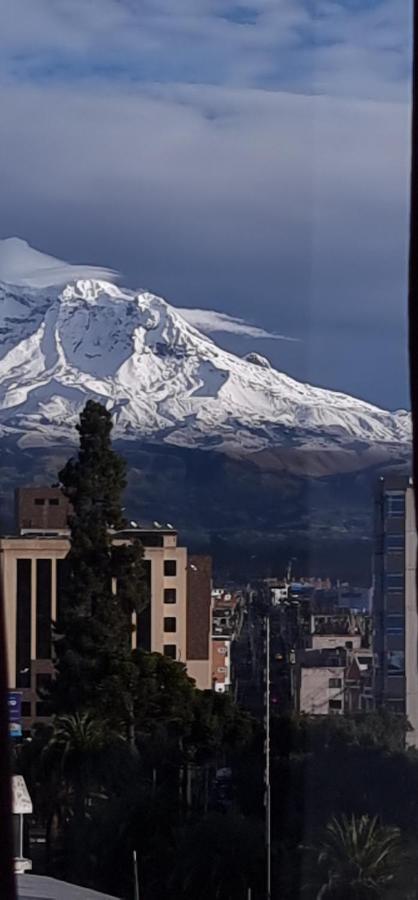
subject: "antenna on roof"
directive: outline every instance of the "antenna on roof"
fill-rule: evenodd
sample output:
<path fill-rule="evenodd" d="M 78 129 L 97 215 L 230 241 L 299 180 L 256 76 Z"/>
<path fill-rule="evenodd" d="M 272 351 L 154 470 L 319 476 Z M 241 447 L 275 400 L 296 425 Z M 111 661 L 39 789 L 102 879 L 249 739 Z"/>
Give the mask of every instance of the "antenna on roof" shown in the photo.
<path fill-rule="evenodd" d="M 138 525 L 136 521 L 132 520 L 131 522 L 130 520 L 130 526 L 134 528 L 138 528 Z"/>
<path fill-rule="evenodd" d="M 155 528 L 160 528 L 162 527 L 160 523 L 156 521 L 154 521 L 153 524 Z"/>
<path fill-rule="evenodd" d="M 173 531 L 174 527 L 171 523 L 166 523 L 167 528 L 168 528 Z"/>

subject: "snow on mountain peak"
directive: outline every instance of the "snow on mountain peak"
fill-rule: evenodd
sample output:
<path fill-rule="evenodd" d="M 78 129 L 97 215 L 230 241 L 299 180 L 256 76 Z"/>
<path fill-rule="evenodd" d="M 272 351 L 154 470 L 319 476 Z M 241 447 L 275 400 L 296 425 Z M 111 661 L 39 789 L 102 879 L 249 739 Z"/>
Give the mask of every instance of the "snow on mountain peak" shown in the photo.
<path fill-rule="evenodd" d="M 250 352 L 243 357 L 248 362 L 259 367 L 268 369 L 272 368 L 269 360 L 265 357 L 255 352 Z"/>
<path fill-rule="evenodd" d="M 114 415 L 116 437 L 135 440 L 146 438 L 180 445 L 252 451 L 275 445 L 324 448 L 407 443 L 410 439 L 410 417 L 403 411 L 396 415 L 348 396 L 302 384 L 273 369 L 265 358 L 253 353 L 242 359 L 227 353 L 185 319 L 186 311 L 181 312 L 151 293 L 128 291 L 91 272 L 86 276 L 78 269 L 60 288 L 51 284 L 40 287 L 32 273 L 27 282 L 0 284 L 0 433 L 13 434 L 27 445 L 73 439 L 75 420 L 88 397 L 102 401 Z M 26 270 L 63 274 L 62 263 L 40 254 L 15 239 L 0 243 L 0 273 Z M 11 251 L 5 261 L 5 243 Z"/>

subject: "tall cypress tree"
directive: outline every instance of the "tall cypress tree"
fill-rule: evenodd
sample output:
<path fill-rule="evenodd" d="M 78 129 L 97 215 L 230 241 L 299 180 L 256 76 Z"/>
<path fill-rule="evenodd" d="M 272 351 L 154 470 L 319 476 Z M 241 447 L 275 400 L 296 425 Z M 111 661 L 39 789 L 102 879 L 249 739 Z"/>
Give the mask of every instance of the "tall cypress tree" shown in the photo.
<path fill-rule="evenodd" d="M 142 561 L 143 551 L 139 541 L 128 544 L 116 541 L 113 533 L 125 527 L 121 506 L 122 493 L 126 485 L 126 470 L 124 461 L 111 447 L 112 422 L 110 413 L 99 403 L 88 400 L 77 427 L 80 437 L 80 446 L 77 459 L 70 459 L 59 475 L 63 492 L 72 504 L 71 526 L 71 546 L 68 558 L 68 578 L 56 628 L 55 647 L 57 676 L 51 689 L 51 704 L 55 713 L 70 713 L 90 709 L 124 725 L 131 738 L 133 733 L 133 695 L 138 674 L 131 649 L 132 613 L 140 611 L 146 603 Z"/>

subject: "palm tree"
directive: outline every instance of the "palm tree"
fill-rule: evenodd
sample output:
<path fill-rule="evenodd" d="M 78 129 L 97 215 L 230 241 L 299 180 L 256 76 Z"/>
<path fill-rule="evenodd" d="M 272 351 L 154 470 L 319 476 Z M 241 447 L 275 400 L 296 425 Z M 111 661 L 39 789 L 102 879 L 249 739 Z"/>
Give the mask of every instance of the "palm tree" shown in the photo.
<path fill-rule="evenodd" d="M 52 733 L 42 755 L 45 766 L 49 771 L 54 770 L 69 790 L 88 790 L 91 784 L 100 785 L 106 771 L 110 751 L 125 749 L 126 743 L 124 737 L 113 730 L 105 720 L 97 718 L 88 712 L 59 716 L 54 720 Z M 102 764 L 106 756 L 106 765 Z"/>
<path fill-rule="evenodd" d="M 42 780 L 50 798 L 47 832 L 47 851 L 49 857 L 52 847 L 56 851 L 66 829 L 81 834 L 91 815 L 92 807 L 98 803 L 106 801 L 111 790 L 132 772 L 132 755 L 126 739 L 115 732 L 105 720 L 96 718 L 89 711 L 55 718 L 49 738 L 41 753 Z"/>
<path fill-rule="evenodd" d="M 379 825 L 377 817 L 370 818 L 366 815 L 357 818 L 344 816 L 340 818 L 334 817 L 327 826 L 317 862 L 327 868 L 327 879 L 317 894 L 317 900 L 366 900 L 381 897 L 383 888 L 393 879 L 394 856 L 399 844 L 399 829 Z"/>

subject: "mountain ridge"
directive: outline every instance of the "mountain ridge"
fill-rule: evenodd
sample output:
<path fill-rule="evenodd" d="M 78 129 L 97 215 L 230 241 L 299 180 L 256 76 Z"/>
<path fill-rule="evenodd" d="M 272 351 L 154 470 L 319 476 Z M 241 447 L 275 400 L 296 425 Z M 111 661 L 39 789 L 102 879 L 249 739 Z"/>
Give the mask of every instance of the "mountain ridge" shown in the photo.
<path fill-rule="evenodd" d="M 79 412 L 89 396 L 104 402 L 114 416 L 115 437 L 124 440 L 153 440 L 185 447 L 251 454 L 274 447 L 322 450 L 343 448 L 355 452 L 374 446 L 383 446 L 389 455 L 410 442 L 410 417 L 406 411 L 390 412 L 344 394 L 303 384 L 272 368 L 266 358 L 254 353 L 242 358 L 224 350 L 187 321 L 181 313 L 163 299 L 148 292 L 133 292 L 105 280 L 88 278 L 42 288 L 25 285 L 0 284 L 0 436 L 14 436 L 22 447 L 69 441 Z"/>

